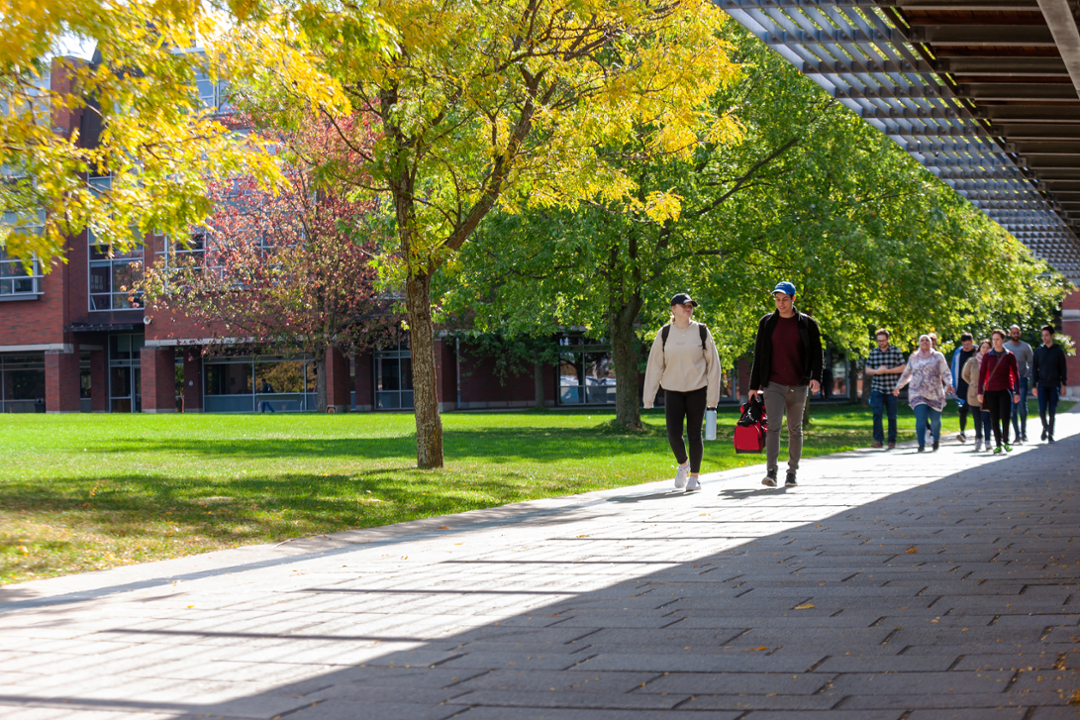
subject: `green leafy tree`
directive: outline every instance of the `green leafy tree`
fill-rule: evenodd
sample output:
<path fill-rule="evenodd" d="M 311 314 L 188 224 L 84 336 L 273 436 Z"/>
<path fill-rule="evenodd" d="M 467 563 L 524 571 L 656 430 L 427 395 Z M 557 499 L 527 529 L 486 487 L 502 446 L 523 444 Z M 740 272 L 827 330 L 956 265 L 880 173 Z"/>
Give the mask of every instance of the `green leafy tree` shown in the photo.
<path fill-rule="evenodd" d="M 641 135 L 640 151 L 648 155 L 684 155 L 702 132 L 718 139 L 734 137 L 738 128 L 728 116 L 710 114 L 704 101 L 736 73 L 718 31 L 726 16 L 705 0 L 683 0 L 657 5 L 634 0 L 614 4 L 597 0 L 541 0 L 451 4 L 389 0 L 378 5 L 378 15 L 392 31 L 395 44 L 390 51 L 355 42 L 349 31 L 369 9 L 321 2 L 311 17 L 297 19 L 292 31 L 318 59 L 319 67 L 342 86 L 356 112 L 377 116 L 383 135 L 359 165 L 328 166 L 325 172 L 353 185 L 357 193 L 390 198 L 385 209 L 398 241 L 383 265 L 384 277 L 403 290 L 411 336 L 418 465 L 427 469 L 443 464 L 442 431 L 436 393 L 431 283 L 437 271 L 453 259 L 493 208 L 568 207 L 597 198 L 633 202 L 646 217 L 662 219 L 678 211 L 678 199 L 658 188 L 643 195 L 617 157 L 600 151 Z M 308 110 L 305 102 L 290 103 L 291 88 L 268 83 L 259 102 L 278 111 L 279 122 L 300 121 Z M 320 107 L 328 119 L 339 120 L 336 109 Z M 341 128 L 342 143 L 353 144 L 349 131 Z"/>
<path fill-rule="evenodd" d="M 736 113 L 746 135 L 741 143 L 718 143 L 700 135 L 691 157 L 648 156 L 639 151 L 648 127 L 638 127 L 639 137 L 609 152 L 618 158 L 642 198 L 658 190 L 679 198 L 679 212 L 663 218 L 648 217 L 636 204 L 596 201 L 581 213 L 542 211 L 498 215 L 465 252 L 445 298 L 449 308 L 475 308 L 477 318 L 493 328 L 512 320 L 514 331 L 527 332 L 527 327 L 583 326 L 610 339 L 617 374 L 635 379 L 641 357 L 640 338 L 649 338 L 668 317 L 668 300 L 675 291 L 688 290 L 703 303 L 696 316 L 710 326 L 726 365 L 751 347 L 759 316 L 771 309 L 769 293 L 779 279 L 791 279 L 799 286 L 798 307 L 819 319 L 825 332 L 840 349 L 868 350 L 871 333 L 879 324 L 893 328 L 901 341 L 935 327 L 941 333 L 1060 300 L 1063 283 L 1021 245 L 911 159 L 899 147 L 825 95 L 786 62 L 739 28 L 726 28 L 745 70 L 742 81 L 713 96 L 713 115 Z M 640 427 L 637 382 L 617 383 L 616 421 L 627 427 Z"/>

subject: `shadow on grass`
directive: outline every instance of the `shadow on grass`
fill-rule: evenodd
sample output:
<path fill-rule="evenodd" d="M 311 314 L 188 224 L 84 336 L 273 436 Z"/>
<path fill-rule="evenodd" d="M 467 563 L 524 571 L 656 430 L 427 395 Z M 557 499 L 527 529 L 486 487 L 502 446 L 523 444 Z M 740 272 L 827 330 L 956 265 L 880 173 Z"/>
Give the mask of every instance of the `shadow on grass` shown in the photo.
<path fill-rule="evenodd" d="M 644 431 L 617 432 L 598 428 L 520 428 L 469 431 L 451 430 L 444 432 L 444 449 L 448 461 L 481 458 L 492 463 L 527 461 L 537 463 L 556 463 L 574 459 L 609 458 L 617 456 L 667 454 L 667 445 L 663 430 L 648 426 Z M 269 438 L 256 441 L 246 438 L 212 440 L 166 438 L 158 440 L 144 438 L 120 438 L 96 450 L 106 453 L 178 453 L 187 455 L 258 460 L 298 458 L 384 460 L 412 463 L 415 457 L 415 438 L 409 435 L 398 438 Z M 870 428 L 834 428 L 823 425 L 806 431 L 808 453 L 815 453 L 815 443 L 831 452 L 870 444 Z M 724 457 L 734 454 L 732 442 L 733 427 L 720 427 L 715 441 L 707 442 L 706 453 Z"/>

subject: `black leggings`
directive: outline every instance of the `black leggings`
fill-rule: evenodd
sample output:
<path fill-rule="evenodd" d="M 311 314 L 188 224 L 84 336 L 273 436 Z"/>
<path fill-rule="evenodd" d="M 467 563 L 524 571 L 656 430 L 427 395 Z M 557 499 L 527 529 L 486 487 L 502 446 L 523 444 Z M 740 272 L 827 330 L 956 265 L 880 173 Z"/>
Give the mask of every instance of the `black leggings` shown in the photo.
<path fill-rule="evenodd" d="M 707 386 L 688 392 L 665 390 L 665 406 L 666 424 L 669 443 L 679 464 L 684 464 L 687 460 L 687 450 L 683 440 L 683 417 L 687 419 L 687 438 L 689 442 L 689 450 L 690 472 L 699 473 L 704 448 L 702 432 L 707 400 Z"/>
<path fill-rule="evenodd" d="M 998 391 L 986 390 L 984 394 L 983 408 L 989 411 L 995 442 L 998 447 L 1009 442 L 1009 434 L 1012 402 L 1011 393 L 1007 390 Z M 988 443 L 989 438 L 985 438 Z"/>

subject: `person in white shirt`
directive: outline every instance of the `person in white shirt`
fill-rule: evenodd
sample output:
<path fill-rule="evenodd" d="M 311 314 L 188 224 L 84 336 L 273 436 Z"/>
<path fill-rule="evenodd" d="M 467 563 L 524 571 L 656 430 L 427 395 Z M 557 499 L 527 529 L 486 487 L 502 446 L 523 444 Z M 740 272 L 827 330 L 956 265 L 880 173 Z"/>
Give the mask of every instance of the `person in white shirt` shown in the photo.
<path fill-rule="evenodd" d="M 720 360 L 712 337 L 707 327 L 692 320 L 694 309 L 698 304 L 686 293 L 677 293 L 671 300 L 672 321 L 656 334 L 649 357 L 644 382 L 643 404 L 646 409 L 652 409 L 658 389 L 662 387 L 665 392 L 665 410 L 668 440 L 678 464 L 674 487 L 688 491 L 700 489 L 699 472 L 704 449 L 702 427 L 706 410 L 715 408 L 719 400 L 721 371 Z M 685 417 L 689 454 L 683 440 L 683 421 Z"/>

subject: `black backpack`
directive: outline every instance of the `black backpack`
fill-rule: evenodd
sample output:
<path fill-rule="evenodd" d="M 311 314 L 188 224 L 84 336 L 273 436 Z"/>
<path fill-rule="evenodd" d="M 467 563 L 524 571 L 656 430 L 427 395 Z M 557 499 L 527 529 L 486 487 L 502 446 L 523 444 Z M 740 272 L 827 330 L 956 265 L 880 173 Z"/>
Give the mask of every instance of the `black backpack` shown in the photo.
<path fill-rule="evenodd" d="M 670 333 L 671 323 L 664 325 L 661 331 L 662 350 L 666 350 L 666 343 Z M 707 327 L 703 324 L 699 323 L 699 331 L 702 350 L 706 350 L 707 331 Z"/>

